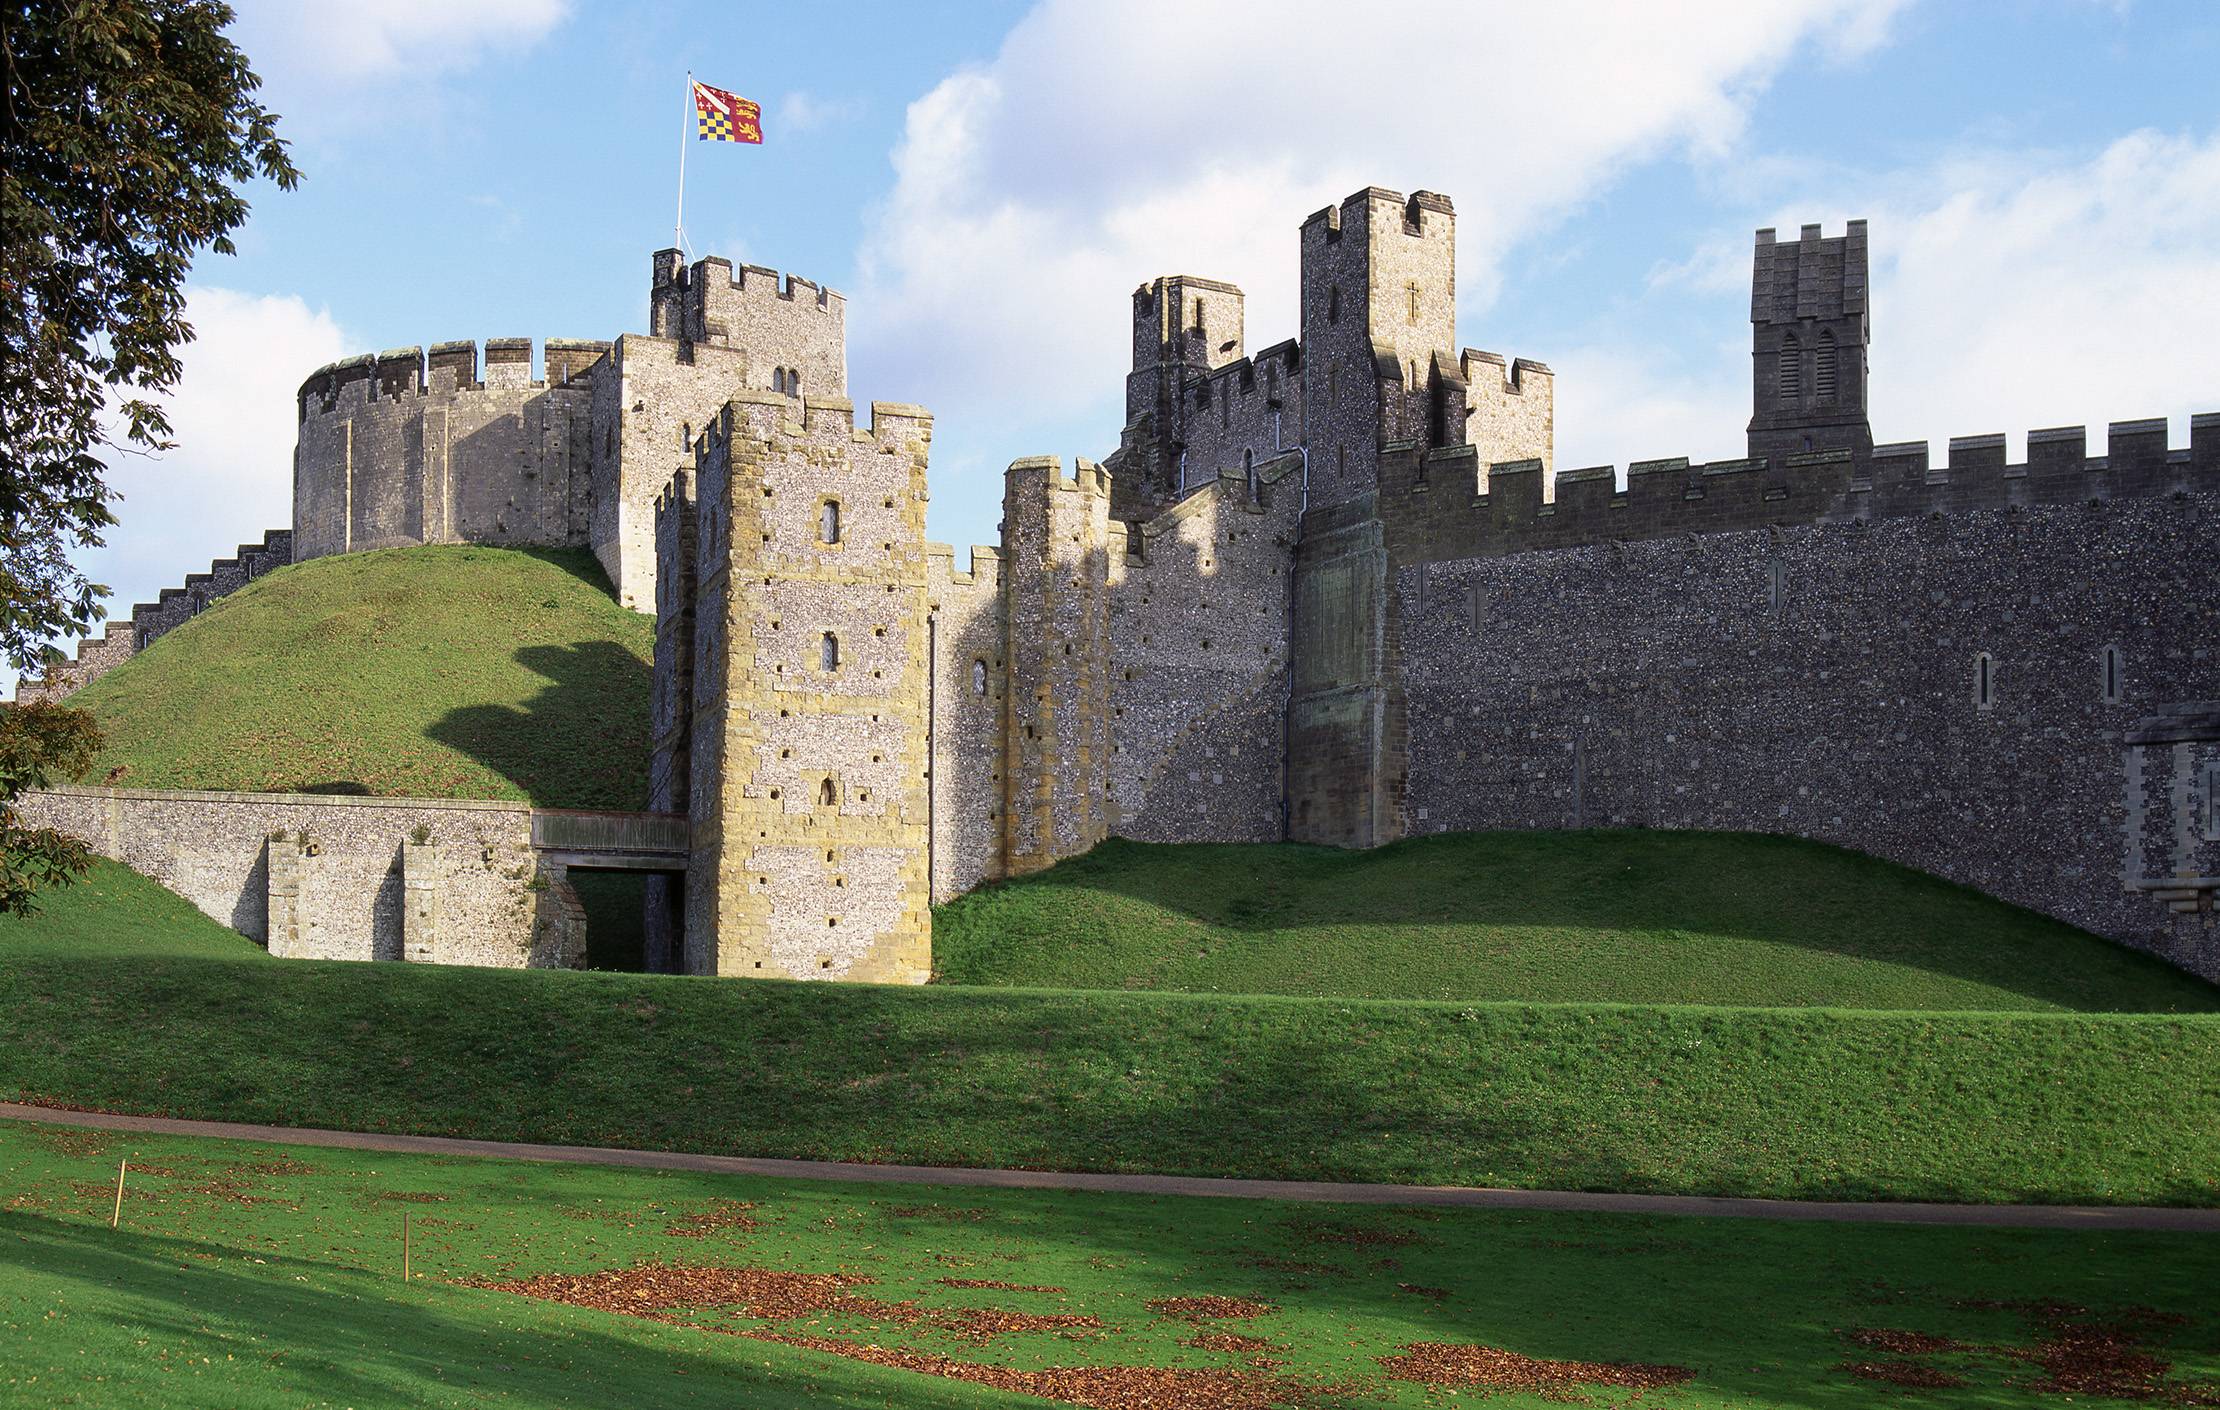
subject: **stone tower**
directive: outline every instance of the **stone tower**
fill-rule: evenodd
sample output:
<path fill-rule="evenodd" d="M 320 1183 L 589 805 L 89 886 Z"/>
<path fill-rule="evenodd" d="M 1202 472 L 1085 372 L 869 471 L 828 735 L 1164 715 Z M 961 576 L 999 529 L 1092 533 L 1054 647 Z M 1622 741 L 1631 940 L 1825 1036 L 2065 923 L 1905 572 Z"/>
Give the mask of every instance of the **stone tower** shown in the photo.
<path fill-rule="evenodd" d="M 684 914 L 684 968 L 695 974 L 922 982 L 930 969 L 928 639 L 924 520 L 930 416 L 920 408 L 875 403 L 870 430 L 858 433 L 849 402 L 745 390 L 732 396 L 696 443 L 695 503 L 689 508 L 682 481 L 662 497 L 663 580 L 695 583 L 691 604 L 667 588 L 660 593 L 659 674 L 656 731 L 659 754 L 684 747 L 687 762 L 658 756 L 651 771 L 664 798 L 685 797 L 692 828 Z M 691 608 L 692 653 L 664 644 Z"/>
<path fill-rule="evenodd" d="M 1142 518 L 1180 498 L 1188 482 L 1210 468 L 1188 465 L 1187 411 L 1196 388 L 1216 370 L 1243 358 L 1244 295 L 1236 285 L 1182 274 L 1157 279 L 1134 291 L 1132 371 L 1127 378 L 1126 412 L 1135 452 L 1127 456 L 1116 479 L 1113 518 Z"/>
<path fill-rule="evenodd" d="M 1748 427 L 1748 455 L 1779 463 L 1794 455 L 1847 450 L 1859 465 L 1869 460 L 1873 442 L 1867 415 L 1868 277 L 1867 222 L 1853 219 L 1842 237 L 1822 238 L 1819 224 L 1804 225 L 1795 244 L 1777 244 L 1773 228 L 1756 231 L 1751 312 L 1753 332 L 1753 416 Z"/>
<path fill-rule="evenodd" d="M 1303 372 L 1312 506 L 1342 503 L 1366 493 L 1376 484 L 1379 447 L 1383 442 L 1409 440 L 1426 447 L 1464 443 L 1465 384 L 1455 346 L 1455 216 L 1449 198 L 1425 190 L 1404 195 L 1370 187 L 1309 217 L 1300 233 Z"/>

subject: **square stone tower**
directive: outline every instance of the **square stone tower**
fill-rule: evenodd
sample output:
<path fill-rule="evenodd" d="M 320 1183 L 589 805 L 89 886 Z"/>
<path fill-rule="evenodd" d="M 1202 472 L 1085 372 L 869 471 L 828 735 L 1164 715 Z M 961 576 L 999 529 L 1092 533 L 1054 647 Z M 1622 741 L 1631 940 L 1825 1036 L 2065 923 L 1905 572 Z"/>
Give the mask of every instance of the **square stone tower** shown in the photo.
<path fill-rule="evenodd" d="M 1780 463 L 1792 455 L 1848 450 L 1861 466 L 1869 459 L 1873 443 L 1867 413 L 1868 279 L 1867 222 L 1853 219 L 1842 237 L 1822 238 L 1820 225 L 1805 225 L 1794 244 L 1777 243 L 1773 228 L 1756 231 L 1751 312 L 1753 331 L 1753 416 L 1748 427 L 1748 455 Z"/>
<path fill-rule="evenodd" d="M 930 971 L 928 628 L 924 526 L 930 415 L 919 408 L 875 403 L 870 430 L 856 432 L 850 402 L 748 391 L 732 396 L 696 443 L 695 499 L 689 507 L 681 485 L 662 499 L 661 626 L 677 631 L 691 607 L 692 652 L 659 647 L 658 670 L 675 681 L 657 700 L 658 751 L 687 750 L 687 762 L 659 756 L 652 772 L 674 801 L 681 779 L 693 830 L 684 909 L 684 968 L 698 974 L 922 983 Z M 692 580 L 690 605 L 669 587 Z"/>
<path fill-rule="evenodd" d="M 1465 382 L 1455 345 L 1455 214 L 1449 198 L 1426 190 L 1404 195 L 1369 187 L 1310 216 L 1300 231 L 1303 373 L 1311 505 L 1338 504 L 1365 494 L 1376 484 L 1380 444 L 1411 439 L 1427 447 L 1465 443 Z"/>

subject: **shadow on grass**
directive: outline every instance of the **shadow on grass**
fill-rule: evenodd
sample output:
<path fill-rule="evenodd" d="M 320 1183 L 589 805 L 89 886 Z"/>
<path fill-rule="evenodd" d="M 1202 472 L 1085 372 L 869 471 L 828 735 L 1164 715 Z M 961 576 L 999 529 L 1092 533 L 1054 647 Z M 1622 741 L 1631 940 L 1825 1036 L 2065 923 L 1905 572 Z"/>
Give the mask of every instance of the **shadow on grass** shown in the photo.
<path fill-rule="evenodd" d="M 0 955 L 0 1090 L 114 1110 L 205 1119 L 803 1159 L 1799 1198 L 2204 1205 L 2220 1195 L 2181 1174 L 2208 1170 L 2207 1100 L 2190 1090 L 2216 1036 L 2206 1018 L 1497 1006 L 1462 1014 L 1449 1005 L 717 981 L 691 978 L 178 958 L 133 962 Z"/>
<path fill-rule="evenodd" d="M 646 1326 L 630 1337 L 610 1333 L 612 1315 L 534 1303 L 526 1318 L 510 1295 L 457 1287 L 405 1288 L 397 1278 L 315 1260 L 275 1256 L 250 1275 L 236 1251 L 198 1241 L 83 1226 L 1 1210 L 0 1278 L 49 1293 L 49 1279 L 78 1285 L 59 1301 L 69 1321 L 49 1323 L 38 1356 L 75 1360 L 79 1341 L 113 1368 L 118 1361 L 141 1370 L 136 1399 L 190 1387 L 209 1397 L 197 1404 L 421 1404 L 431 1392 L 513 1396 L 548 1405 L 578 1397 L 600 1404 L 668 1404 L 673 1374 L 692 1377 L 695 1390 L 745 1395 L 751 1405 L 882 1404 L 897 1391 L 905 1404 L 967 1406 L 991 1403 L 958 1387 L 859 1363 L 722 1338 L 645 1340 Z M 203 1367 L 169 1366 L 152 1348 L 211 1356 Z"/>
<path fill-rule="evenodd" d="M 616 591 L 601 564 L 590 550 L 578 548 L 524 547 L 512 551 L 554 566 L 613 602 L 617 600 Z"/>
<path fill-rule="evenodd" d="M 649 714 L 654 669 L 617 642 L 587 641 L 568 645 L 525 647 L 513 658 L 551 682 L 521 708 L 499 705 L 471 706 L 451 711 L 424 731 L 428 737 L 464 754 L 515 784 L 535 806 L 586 809 L 639 810 L 647 806 Z"/>
<path fill-rule="evenodd" d="M 1029 982 L 1023 948 L 1116 944 L 1100 923 L 1089 929 L 1071 901 L 1086 892 L 1121 895 L 1265 945 L 1340 926 L 1462 926 L 1603 934 L 1665 946 L 1685 936 L 1719 936 L 1898 966 L 1980 984 L 2074 1011 L 2144 1010 L 2220 1012 L 2220 988 L 2161 959 L 1939 877 L 1832 844 L 1781 835 L 1614 829 L 1435 834 L 1361 852 L 1304 844 L 1149 844 L 1114 838 L 1033 876 L 986 887 L 941 909 L 948 936 L 975 946 L 952 971 L 954 982 Z"/>

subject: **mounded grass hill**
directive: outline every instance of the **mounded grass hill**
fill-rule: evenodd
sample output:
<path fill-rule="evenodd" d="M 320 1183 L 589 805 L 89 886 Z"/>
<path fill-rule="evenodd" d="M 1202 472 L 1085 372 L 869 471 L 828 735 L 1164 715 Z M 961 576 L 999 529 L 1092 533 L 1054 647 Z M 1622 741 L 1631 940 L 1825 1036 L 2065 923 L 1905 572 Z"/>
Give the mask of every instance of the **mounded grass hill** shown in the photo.
<path fill-rule="evenodd" d="M 1306 845 L 1150 845 L 1114 839 L 1036 875 L 979 889 L 935 911 L 934 947 L 939 980 L 952 984 L 1301 995 L 1362 999 L 1699 1004 L 1875 1009 L 2205 1013 L 2220 1011 L 2220 987 L 2146 955 L 1940 878 L 1836 846 L 1781 835 L 1624 830 L 1435 834 L 1360 853 Z"/>
<path fill-rule="evenodd" d="M 584 551 L 433 547 L 345 555 L 288 566 L 219 601 L 68 701 L 98 717 L 110 743 L 85 781 L 127 787 L 510 799 L 549 807 L 638 809 L 646 806 L 654 622 L 617 604 L 598 563 Z"/>
<path fill-rule="evenodd" d="M 1267 996 L 850 985 L 272 959 L 141 878 L 107 863 L 84 885 L 46 896 L 46 916 L 0 920 L 0 1096 L 151 1115 L 764 1156 L 1284 1178 L 1854 1199 L 2220 1205 L 2220 1015 L 1952 1013 L 1607 1004 L 1480 1004 Z"/>

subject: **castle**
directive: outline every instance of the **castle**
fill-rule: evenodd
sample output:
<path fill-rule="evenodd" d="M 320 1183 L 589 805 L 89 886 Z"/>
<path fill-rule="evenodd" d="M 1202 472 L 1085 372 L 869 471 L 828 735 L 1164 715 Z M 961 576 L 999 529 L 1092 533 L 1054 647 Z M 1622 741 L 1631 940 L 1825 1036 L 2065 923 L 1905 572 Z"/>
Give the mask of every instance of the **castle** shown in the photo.
<path fill-rule="evenodd" d="M 683 880 L 651 887 L 650 965 L 700 974 L 916 981 L 930 970 L 930 904 L 1120 836 L 1157 841 L 1303 841 L 1362 847 L 1447 828 L 1690 827 L 1791 832 L 1852 846 L 1950 877 L 2220 978 L 2220 663 L 2215 662 L 2220 415 L 2194 416 L 2187 448 L 2168 448 L 2164 420 L 2114 422 L 2096 456 L 2081 426 L 2030 431 L 2026 464 L 2008 464 L 2003 435 L 1876 445 L 1867 415 L 1867 229 L 1756 236 L 1747 458 L 1556 469 L 1550 368 L 1457 344 L 1454 209 L 1447 197 L 1366 189 L 1302 222 L 1299 335 L 1248 354 L 1238 287 L 1184 275 L 1136 290 L 1125 430 L 1101 464 L 1022 458 L 1008 468 L 1002 544 L 958 555 L 923 538 L 931 415 L 879 402 L 860 423 L 846 394 L 840 295 L 769 270 L 656 255 L 650 334 L 597 343 L 546 340 L 537 380 L 526 340 L 415 348 L 324 367 L 302 385 L 291 559 L 433 542 L 591 545 L 624 603 L 657 614 L 653 808 L 689 820 Z"/>

